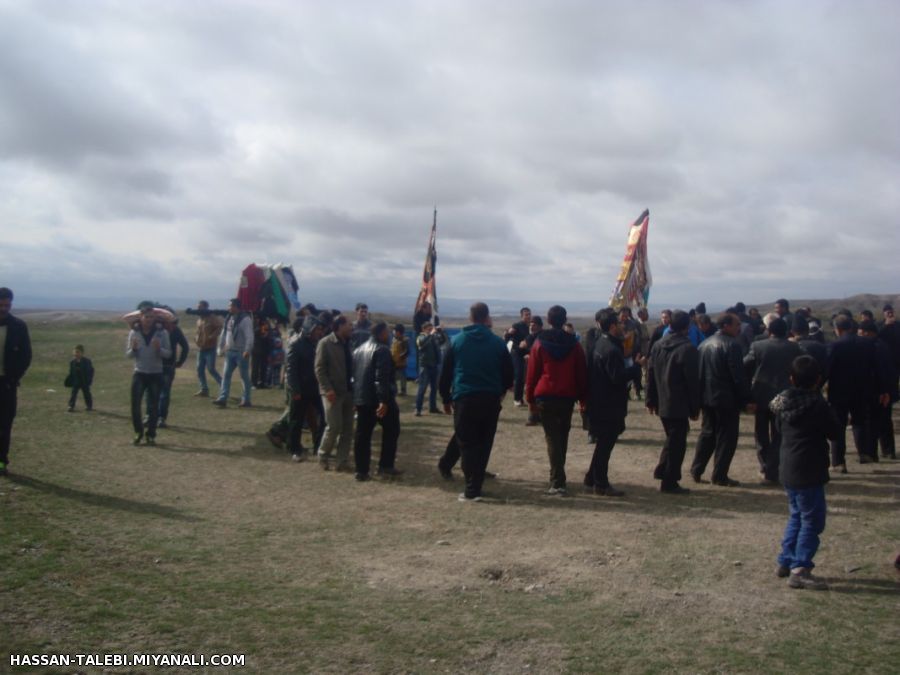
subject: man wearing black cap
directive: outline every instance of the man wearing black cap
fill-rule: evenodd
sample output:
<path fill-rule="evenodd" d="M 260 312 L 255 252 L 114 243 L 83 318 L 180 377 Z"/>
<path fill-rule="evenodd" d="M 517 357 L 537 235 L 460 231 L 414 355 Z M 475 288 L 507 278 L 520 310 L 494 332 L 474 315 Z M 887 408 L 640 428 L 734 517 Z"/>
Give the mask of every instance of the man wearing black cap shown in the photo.
<path fill-rule="evenodd" d="M 30 366 L 32 355 L 30 336 L 25 322 L 10 313 L 14 296 L 12 290 L 0 287 L 0 475 L 7 475 L 7 468 L 13 422 L 16 415 L 17 401 L 17 389 L 22 378 Z"/>
<path fill-rule="evenodd" d="M 648 365 L 648 385 L 646 405 L 651 414 L 660 416 L 666 435 L 666 440 L 653 476 L 661 482 L 660 490 L 665 493 L 676 494 L 686 494 L 691 491 L 679 485 L 690 420 L 698 420 L 700 409 L 699 361 L 697 349 L 688 337 L 691 322 L 688 314 L 680 310 L 673 313 L 668 334 L 653 346 Z"/>
<path fill-rule="evenodd" d="M 775 414 L 768 408 L 773 398 L 790 386 L 790 369 L 794 359 L 803 354 L 799 346 L 787 339 L 788 326 L 782 318 L 775 318 L 768 324 L 768 339 L 753 341 L 748 354 L 743 361 L 748 378 L 752 381 L 751 391 L 756 408 L 754 432 L 761 477 L 766 482 L 777 484 L 780 446 L 780 435 L 775 423 Z"/>

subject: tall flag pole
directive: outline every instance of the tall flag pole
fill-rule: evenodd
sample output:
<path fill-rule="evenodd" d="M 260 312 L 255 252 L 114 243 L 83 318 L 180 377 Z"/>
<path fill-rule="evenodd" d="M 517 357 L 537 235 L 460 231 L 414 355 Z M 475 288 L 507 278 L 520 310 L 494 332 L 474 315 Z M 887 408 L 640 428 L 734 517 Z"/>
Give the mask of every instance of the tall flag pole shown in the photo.
<path fill-rule="evenodd" d="M 647 250 L 647 239 L 649 224 L 649 210 L 647 209 L 641 215 L 630 227 L 624 260 L 617 279 L 617 284 L 609 302 L 610 306 L 617 310 L 623 307 L 646 307 L 649 299 L 649 293 L 652 283 Z"/>
<path fill-rule="evenodd" d="M 431 321 L 437 325 L 438 313 L 438 307 L 436 291 L 436 282 L 435 278 L 436 272 L 436 223 L 437 211 L 435 206 L 432 226 L 429 239 L 424 266 L 422 286 L 417 299 L 414 312 L 417 314 L 425 302 L 430 303 L 433 317 Z"/>

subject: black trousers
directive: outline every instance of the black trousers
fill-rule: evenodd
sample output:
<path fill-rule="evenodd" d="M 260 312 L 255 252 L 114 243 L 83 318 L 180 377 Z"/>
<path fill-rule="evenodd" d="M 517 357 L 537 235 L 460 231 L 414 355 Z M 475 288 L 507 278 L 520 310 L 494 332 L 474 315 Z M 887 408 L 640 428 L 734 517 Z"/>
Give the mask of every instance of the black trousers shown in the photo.
<path fill-rule="evenodd" d="M 386 469 L 394 467 L 400 430 L 399 409 L 395 401 L 391 400 L 388 406 L 385 416 L 379 419 L 376 415 L 377 406 L 357 406 L 357 423 L 354 447 L 354 455 L 357 474 L 366 474 L 370 473 L 371 457 L 371 438 L 376 424 L 380 424 L 382 428 L 382 437 L 381 452 L 379 460 L 379 468 Z"/>
<path fill-rule="evenodd" d="M 470 498 L 480 496 L 485 476 L 485 472 L 489 461 L 501 408 L 500 397 L 495 394 L 485 393 L 477 393 L 458 399 L 454 403 L 454 429 L 462 460 L 462 467 L 466 482 L 465 495 Z"/>
<path fill-rule="evenodd" d="M 321 401 L 318 395 L 314 400 L 307 396 L 302 397 L 299 401 L 294 399 L 292 394 L 288 389 L 289 407 L 287 425 L 287 435 L 288 449 L 291 454 L 301 454 L 304 450 L 301 441 L 301 436 L 304 423 L 308 424 L 313 440 L 313 448 L 317 447 L 320 436 L 323 430 L 319 419 L 317 402 Z"/>
<path fill-rule="evenodd" d="M 625 423 L 624 418 L 612 420 L 604 420 L 595 434 L 596 443 L 590 466 L 584 478 L 584 484 L 590 487 L 606 488 L 610 486 L 608 478 L 608 466 L 612 451 L 618 438 L 625 429 Z"/>
<path fill-rule="evenodd" d="M 267 386 L 266 378 L 268 367 L 268 351 L 266 341 L 256 338 L 251 354 L 251 379 L 252 385 L 256 387 Z"/>
<path fill-rule="evenodd" d="M 17 410 L 17 386 L 9 377 L 0 377 L 0 463 L 7 464 L 9 459 L 9 452 L 11 440 L 11 432 L 14 420 Z"/>
<path fill-rule="evenodd" d="M 701 429 L 697 441 L 694 457 L 691 468 L 691 473 L 696 476 L 700 476 L 705 472 L 710 458 L 714 457 L 712 481 L 723 481 L 727 479 L 731 463 L 735 453 L 739 435 L 740 410 L 736 409 L 703 407 Z"/>
<path fill-rule="evenodd" d="M 774 414 L 769 410 L 768 405 L 758 404 L 755 414 L 754 432 L 760 471 L 764 473 L 766 479 L 772 481 L 778 481 L 778 470 L 780 454 L 780 445 L 781 437 L 776 427 Z"/>
<path fill-rule="evenodd" d="M 527 374 L 527 364 L 523 354 L 516 348 L 511 352 L 514 370 L 514 401 L 523 401 L 525 379 Z"/>
<path fill-rule="evenodd" d="M 681 480 L 681 469 L 686 450 L 687 435 L 689 430 L 689 420 L 685 418 L 661 418 L 666 435 L 666 440 L 660 455 L 658 464 L 654 472 L 654 477 L 662 482 L 662 487 L 672 487 Z"/>
<path fill-rule="evenodd" d="M 838 438 L 831 442 L 832 466 L 844 465 L 846 461 L 846 429 L 848 422 L 852 422 L 853 433 L 857 451 L 859 456 L 868 455 L 874 458 L 877 450 L 872 433 L 871 424 L 871 416 L 872 406 L 863 401 L 846 402 L 842 401 L 831 401 L 831 405 L 840 423 Z"/>
<path fill-rule="evenodd" d="M 453 469 L 461 457 L 458 441 L 455 432 L 449 440 L 446 448 L 438 463 L 439 469 L 443 471 L 449 471 Z"/>
<path fill-rule="evenodd" d="M 892 457 L 896 456 L 896 451 L 894 433 L 894 427 L 892 417 L 892 404 L 886 407 L 879 406 L 877 412 L 874 425 L 875 434 L 880 445 L 882 457 Z"/>
<path fill-rule="evenodd" d="M 538 401 L 539 417 L 544 430 L 550 469 L 550 486 L 556 488 L 565 488 L 567 480 L 565 468 L 569 435 L 574 404 L 572 400 L 553 400 Z"/>
<path fill-rule="evenodd" d="M 131 391 L 131 408 L 133 427 L 136 434 L 144 434 L 142 415 L 142 398 L 147 396 L 147 411 L 148 417 L 147 438 L 155 438 L 158 420 L 159 402 L 160 393 L 162 386 L 162 373 L 149 373 L 133 372 Z"/>
<path fill-rule="evenodd" d="M 73 385 L 68 404 L 70 408 L 75 405 L 79 391 L 83 393 L 85 404 L 88 410 L 92 408 L 92 395 L 90 390 L 90 386 L 82 385 Z"/>

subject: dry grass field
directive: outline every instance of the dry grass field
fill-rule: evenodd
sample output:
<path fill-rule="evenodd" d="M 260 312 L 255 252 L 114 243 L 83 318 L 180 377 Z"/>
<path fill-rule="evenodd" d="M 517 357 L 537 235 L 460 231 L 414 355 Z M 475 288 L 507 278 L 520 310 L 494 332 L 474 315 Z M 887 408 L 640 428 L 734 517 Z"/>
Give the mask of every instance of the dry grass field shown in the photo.
<path fill-rule="evenodd" d="M 661 425 L 635 402 L 611 464 L 611 480 L 628 494 L 613 501 L 578 491 L 591 451 L 583 431 L 573 428 L 568 465 L 571 497 L 546 496 L 548 464 L 541 430 L 524 426 L 526 414 L 506 400 L 491 463 L 499 478 L 486 486 L 489 499 L 479 504 L 456 502 L 462 479 L 446 483 L 436 472 L 436 462 L 452 431 L 446 416 L 413 417 L 413 397 L 401 399 L 400 479 L 357 484 L 350 475 L 324 472 L 313 462 L 297 464 L 269 444 L 262 433 L 282 409 L 282 391 L 254 391 L 254 408 L 220 410 L 194 397 L 193 354 L 176 379 L 169 423 L 155 447 L 131 446 L 128 393 L 131 366 L 124 356 L 125 331 L 120 323 L 69 319 L 31 321 L 36 360 L 20 391 L 9 478 L 0 479 L 0 671 L 31 672 L 9 667 L 9 654 L 142 653 L 245 653 L 245 672 L 587 673 L 770 673 L 897 673 L 900 665 L 900 580 L 892 565 L 900 540 L 900 462 L 849 466 L 850 474 L 836 477 L 827 487 L 829 514 L 816 569 L 831 585 L 827 592 L 793 591 L 774 575 L 775 555 L 786 516 L 786 499 L 779 489 L 758 485 L 750 419 L 745 417 L 732 475 L 743 487 L 698 486 L 687 497 L 661 496 L 651 475 L 662 437 Z M 64 378 L 72 344 L 84 343 L 96 369 L 95 412 L 66 414 Z"/>

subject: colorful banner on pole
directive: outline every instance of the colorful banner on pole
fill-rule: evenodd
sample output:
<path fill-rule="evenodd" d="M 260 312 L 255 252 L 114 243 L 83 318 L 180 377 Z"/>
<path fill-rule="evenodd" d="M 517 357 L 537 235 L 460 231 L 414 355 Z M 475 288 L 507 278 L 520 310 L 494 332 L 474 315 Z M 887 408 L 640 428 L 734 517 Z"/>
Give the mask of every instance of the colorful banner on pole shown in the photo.
<path fill-rule="evenodd" d="M 609 303 L 612 308 L 619 309 L 623 307 L 646 307 L 649 299 L 649 293 L 652 283 L 647 250 L 647 236 L 649 225 L 649 210 L 645 210 L 630 228 L 625 257 L 617 280 L 617 284 Z"/>
<path fill-rule="evenodd" d="M 424 267 L 422 286 L 415 305 L 415 313 L 418 314 L 426 302 L 430 304 L 432 309 L 432 315 L 436 318 L 438 314 L 438 309 L 435 278 L 436 270 L 436 210 L 435 208 L 433 224 L 431 229 Z"/>

